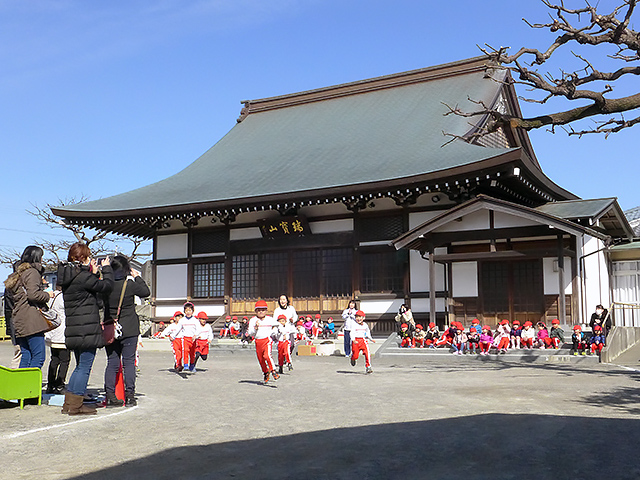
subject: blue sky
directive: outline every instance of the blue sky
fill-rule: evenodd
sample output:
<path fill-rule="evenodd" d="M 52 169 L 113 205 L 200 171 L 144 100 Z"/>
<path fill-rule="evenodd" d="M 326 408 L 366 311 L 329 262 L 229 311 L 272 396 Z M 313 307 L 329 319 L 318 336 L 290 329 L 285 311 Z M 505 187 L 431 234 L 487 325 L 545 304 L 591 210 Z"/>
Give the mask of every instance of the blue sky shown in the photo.
<path fill-rule="evenodd" d="M 113 0 L 106 2 L 75 0 L 0 0 L 0 153 L 2 157 L 3 194 L 0 215 L 0 248 L 12 247 L 21 250 L 38 239 L 62 234 L 39 224 L 24 211 L 33 203 L 40 205 L 83 194 L 95 199 L 127 191 L 168 177 L 191 163 L 232 128 L 241 108 L 240 100 L 274 96 L 444 63 L 479 55 L 477 45 L 546 47 L 551 38 L 545 31 L 530 29 L 521 19 L 546 22 L 548 11 L 540 1 L 469 1 L 427 2 L 403 0 Z M 531 133 L 533 145 L 544 171 L 558 184 L 584 198 L 617 196 L 624 210 L 640 205 L 637 183 L 638 164 L 631 140 L 640 133 L 640 126 L 605 139 L 600 136 L 578 138 L 541 131 Z M 524 104 L 525 113 L 538 113 L 532 105 Z M 0 277 L 9 272 L 0 266 Z M 605 8 L 611 1 L 600 1 Z"/>

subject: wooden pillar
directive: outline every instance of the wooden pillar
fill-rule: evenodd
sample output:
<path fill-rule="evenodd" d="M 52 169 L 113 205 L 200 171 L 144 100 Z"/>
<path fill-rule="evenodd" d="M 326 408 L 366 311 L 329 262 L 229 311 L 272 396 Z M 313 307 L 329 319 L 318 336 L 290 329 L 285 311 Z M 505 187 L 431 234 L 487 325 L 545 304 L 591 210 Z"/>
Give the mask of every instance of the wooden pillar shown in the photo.
<path fill-rule="evenodd" d="M 558 311 L 558 319 L 562 325 L 566 323 L 566 302 L 565 293 L 564 258 L 563 235 L 559 233 L 558 237 L 558 280 L 559 288 Z"/>
<path fill-rule="evenodd" d="M 434 248 L 429 249 L 429 292 L 430 310 L 430 314 L 429 321 L 436 323 L 436 280 L 435 269 L 434 252 Z"/>

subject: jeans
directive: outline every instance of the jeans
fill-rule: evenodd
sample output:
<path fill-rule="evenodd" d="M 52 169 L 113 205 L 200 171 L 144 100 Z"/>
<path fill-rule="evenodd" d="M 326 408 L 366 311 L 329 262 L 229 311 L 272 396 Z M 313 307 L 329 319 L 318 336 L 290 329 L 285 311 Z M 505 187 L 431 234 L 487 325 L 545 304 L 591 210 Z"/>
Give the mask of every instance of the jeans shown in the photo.
<path fill-rule="evenodd" d="M 75 350 L 74 353 L 76 361 L 76 368 L 74 369 L 67 385 L 67 390 L 72 394 L 84 396 L 95 357 L 96 353 L 96 347 L 84 350 Z"/>
<path fill-rule="evenodd" d="M 350 356 L 351 354 L 351 345 L 350 330 L 344 330 L 344 351 L 346 356 Z"/>
<path fill-rule="evenodd" d="M 116 340 L 111 344 L 105 347 L 107 358 L 107 365 L 105 371 L 105 392 L 114 394 L 117 377 L 122 361 L 124 377 L 125 391 L 128 396 L 133 396 L 135 392 L 136 369 L 135 365 L 135 361 L 138 337 L 129 337 Z"/>
<path fill-rule="evenodd" d="M 43 365 L 45 360 L 45 342 L 44 333 L 40 333 L 24 337 L 20 337 L 16 338 L 18 344 L 21 350 L 21 359 L 19 368 L 35 367 L 40 369 Z"/>

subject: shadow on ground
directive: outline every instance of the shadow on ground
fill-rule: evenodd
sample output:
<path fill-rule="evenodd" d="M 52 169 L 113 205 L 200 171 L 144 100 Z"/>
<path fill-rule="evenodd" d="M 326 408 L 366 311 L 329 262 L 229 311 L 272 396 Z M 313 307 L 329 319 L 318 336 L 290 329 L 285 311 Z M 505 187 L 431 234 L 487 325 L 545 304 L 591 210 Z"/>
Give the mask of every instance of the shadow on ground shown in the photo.
<path fill-rule="evenodd" d="M 74 477 L 85 480 L 112 479 L 291 479 L 518 479 L 586 479 L 606 477 L 612 479 L 628 480 L 640 478 L 640 466 L 637 462 L 637 447 L 640 436 L 640 420 L 536 415 L 511 415 L 490 414 L 437 420 L 335 429 L 277 437 L 176 448 L 99 471 Z"/>

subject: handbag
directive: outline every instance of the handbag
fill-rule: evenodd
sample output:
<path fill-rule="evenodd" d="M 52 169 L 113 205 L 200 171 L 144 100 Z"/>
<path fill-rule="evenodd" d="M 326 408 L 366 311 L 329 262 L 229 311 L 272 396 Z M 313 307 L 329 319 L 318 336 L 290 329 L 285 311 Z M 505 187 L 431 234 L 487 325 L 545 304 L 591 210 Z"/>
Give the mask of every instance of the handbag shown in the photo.
<path fill-rule="evenodd" d="M 127 283 L 127 279 L 125 279 L 123 285 L 119 300 L 119 302 L 116 317 L 110 321 L 104 321 L 102 324 L 102 334 L 106 345 L 110 345 L 117 339 L 122 338 L 122 327 L 118 322 L 124 297 L 125 292 Z"/>
<path fill-rule="evenodd" d="M 43 319 L 47 326 L 46 332 L 53 330 L 58 327 L 61 323 L 60 319 L 58 319 L 57 313 L 46 305 L 43 307 L 39 307 L 29 303 L 33 307 L 37 309 L 42 319 Z M 28 294 L 26 288 L 22 282 L 21 287 L 23 291 L 26 298 L 28 299 Z M 55 295 L 53 298 L 55 299 Z"/>

